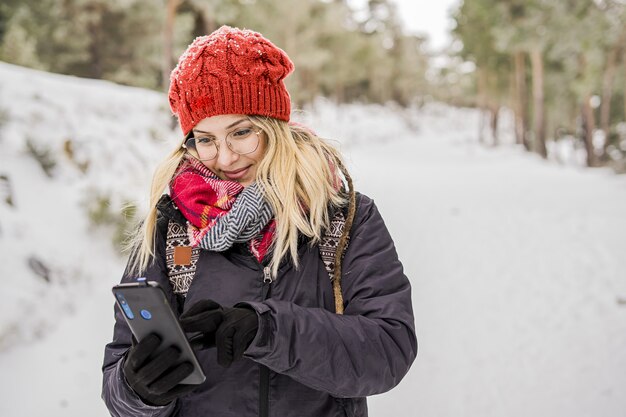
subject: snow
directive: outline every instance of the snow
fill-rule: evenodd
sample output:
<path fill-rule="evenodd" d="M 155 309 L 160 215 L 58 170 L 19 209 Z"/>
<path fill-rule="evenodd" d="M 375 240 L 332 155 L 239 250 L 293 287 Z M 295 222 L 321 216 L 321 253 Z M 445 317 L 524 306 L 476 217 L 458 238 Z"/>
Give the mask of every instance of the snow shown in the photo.
<path fill-rule="evenodd" d="M 337 106 L 323 99 L 297 117 L 326 137 L 339 138 L 358 189 L 374 198 L 389 228 L 412 285 L 419 351 L 415 365 L 396 389 L 369 399 L 371 416 L 623 416 L 626 409 L 626 239 L 626 178 L 602 169 L 582 169 L 578 164 L 544 161 L 510 144 L 495 148 L 478 145 L 476 138 L 480 121 L 476 111 L 435 105 L 405 111 L 389 106 L 357 105 Z M 0 415 L 39 416 L 108 416 L 100 397 L 102 353 L 112 333 L 114 301 L 109 289 L 118 281 L 125 261 L 111 245 L 111 228 L 91 226 L 84 205 L 96 195 L 110 195 L 110 210 L 115 213 L 127 199 L 145 208 L 150 173 L 160 157 L 179 141 L 163 94 L 99 81 L 49 74 L 0 63 L 0 110 L 9 111 L 9 121 L 0 127 L 0 174 L 9 175 L 15 207 L 0 202 L 0 279 L 6 294 L 0 307 Z M 24 148 L 27 137 L 39 147 L 47 147 L 58 163 L 49 178 Z M 33 255 L 50 269 L 49 282 L 36 275 L 26 264 Z M 71 159 L 63 149 L 66 138 L 72 139 L 74 154 Z M 79 168 L 87 160 L 89 168 Z"/>

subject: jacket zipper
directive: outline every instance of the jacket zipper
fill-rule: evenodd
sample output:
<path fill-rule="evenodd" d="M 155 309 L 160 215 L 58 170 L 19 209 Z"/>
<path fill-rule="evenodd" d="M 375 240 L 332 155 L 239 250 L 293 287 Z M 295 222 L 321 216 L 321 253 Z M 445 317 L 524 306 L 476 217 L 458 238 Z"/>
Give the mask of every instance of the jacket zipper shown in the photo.
<path fill-rule="evenodd" d="M 263 269 L 263 281 L 262 300 L 264 301 L 269 297 L 270 289 L 273 279 L 271 276 L 271 272 L 269 267 L 266 265 Z"/>
<path fill-rule="evenodd" d="M 269 417 L 269 390 L 270 370 L 266 366 L 259 364 L 260 373 L 259 380 L 259 417 Z M 250 250 L 248 246 L 246 245 L 249 254 L 257 264 L 262 268 L 263 274 L 262 301 L 267 300 L 271 295 L 271 285 L 273 281 L 271 274 L 271 270 L 269 266 L 264 265 L 260 262 L 258 260 Z"/>
<path fill-rule="evenodd" d="M 260 365 L 260 377 L 259 400 L 259 417 L 269 417 L 269 389 L 270 369 L 263 365 Z M 264 301 L 271 296 L 271 285 L 273 281 L 269 267 L 265 266 L 263 269 L 263 279 L 262 300 Z"/>

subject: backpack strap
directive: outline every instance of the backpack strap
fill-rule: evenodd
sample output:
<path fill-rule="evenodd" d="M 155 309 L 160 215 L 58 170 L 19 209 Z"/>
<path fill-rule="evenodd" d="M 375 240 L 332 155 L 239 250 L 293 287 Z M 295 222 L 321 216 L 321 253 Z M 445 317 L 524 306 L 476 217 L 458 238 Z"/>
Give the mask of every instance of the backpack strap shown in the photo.
<path fill-rule="evenodd" d="M 166 238 L 166 262 L 169 280 L 175 294 L 185 297 L 195 275 L 197 262 L 199 257 L 199 248 L 191 246 L 187 233 L 186 225 L 181 224 L 171 219 L 169 219 Z"/>
<path fill-rule="evenodd" d="M 333 291 L 335 302 L 335 310 L 337 314 L 343 314 L 343 299 L 340 280 L 341 274 L 341 260 L 343 257 L 349 241 L 349 231 L 345 233 L 346 229 L 346 217 L 343 210 L 340 208 L 335 210 L 334 214 L 329 226 L 324 232 L 323 236 L 318 246 L 322 260 L 331 280 L 333 283 Z M 341 242 L 344 236 L 345 243 Z"/>
<path fill-rule="evenodd" d="M 344 230 L 346 221 L 344 211 L 338 208 L 334 213 L 331 221 L 329 227 L 325 230 L 318 246 L 322 260 L 332 282 L 334 278 L 336 265 L 336 255 L 340 240 Z"/>

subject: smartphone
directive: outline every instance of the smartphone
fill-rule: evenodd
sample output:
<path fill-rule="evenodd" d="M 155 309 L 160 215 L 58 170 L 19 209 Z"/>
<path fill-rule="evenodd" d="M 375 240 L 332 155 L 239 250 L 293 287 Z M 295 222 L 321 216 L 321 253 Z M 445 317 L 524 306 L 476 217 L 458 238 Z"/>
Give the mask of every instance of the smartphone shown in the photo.
<path fill-rule="evenodd" d="M 138 278 L 136 282 L 119 284 L 113 287 L 112 291 L 115 297 L 117 304 L 136 339 L 140 341 L 151 333 L 155 333 L 161 338 L 162 342 L 157 352 L 173 345 L 181 349 L 181 362 L 188 361 L 194 366 L 193 372 L 180 383 L 183 384 L 200 384 L 205 381 L 206 377 L 188 340 L 178 321 L 177 317 L 171 307 L 163 290 L 156 281 L 148 281 L 144 278 Z"/>

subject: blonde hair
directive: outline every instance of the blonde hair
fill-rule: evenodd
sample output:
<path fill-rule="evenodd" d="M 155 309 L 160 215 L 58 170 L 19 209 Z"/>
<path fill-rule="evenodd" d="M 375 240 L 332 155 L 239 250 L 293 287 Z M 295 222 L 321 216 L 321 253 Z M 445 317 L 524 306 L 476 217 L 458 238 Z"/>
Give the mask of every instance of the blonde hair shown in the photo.
<path fill-rule="evenodd" d="M 270 264 L 272 275 L 276 276 L 280 263 L 284 257 L 289 256 L 297 269 L 298 266 L 298 238 L 300 234 L 309 238 L 312 244 L 318 243 L 330 222 L 330 206 L 340 207 L 347 203 L 346 195 L 342 190 L 342 174 L 349 179 L 342 157 L 335 147 L 306 128 L 299 125 L 291 125 L 281 120 L 259 116 L 249 116 L 250 121 L 263 132 L 267 145 L 265 154 L 259 164 L 256 174 L 256 180 L 264 196 L 273 209 L 276 227 L 273 243 L 273 252 Z M 132 249 L 129 272 L 139 274 L 146 269 L 154 255 L 157 215 L 156 205 L 162 194 L 166 190 L 184 155 L 185 150 L 179 146 L 156 168 L 153 178 L 150 195 L 150 208 L 139 228 L 129 241 L 128 249 Z"/>

